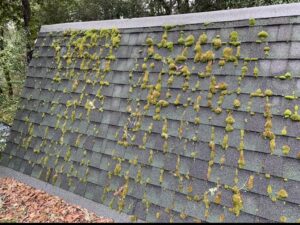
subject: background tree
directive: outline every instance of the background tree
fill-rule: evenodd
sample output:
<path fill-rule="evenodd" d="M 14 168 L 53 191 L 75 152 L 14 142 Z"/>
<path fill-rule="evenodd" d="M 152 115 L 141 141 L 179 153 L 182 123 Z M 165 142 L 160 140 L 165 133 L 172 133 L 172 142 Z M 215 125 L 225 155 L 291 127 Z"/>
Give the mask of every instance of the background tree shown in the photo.
<path fill-rule="evenodd" d="M 19 94 L 21 91 L 25 77 L 26 62 L 29 63 L 32 55 L 32 50 L 42 24 L 51 24 L 71 22 L 101 20 L 150 16 L 170 15 L 174 14 L 198 12 L 248 7 L 296 2 L 300 2 L 300 0 L 1 0 L 0 5 L 0 104 L 0 121 L 12 122 L 13 114 L 16 108 Z"/>

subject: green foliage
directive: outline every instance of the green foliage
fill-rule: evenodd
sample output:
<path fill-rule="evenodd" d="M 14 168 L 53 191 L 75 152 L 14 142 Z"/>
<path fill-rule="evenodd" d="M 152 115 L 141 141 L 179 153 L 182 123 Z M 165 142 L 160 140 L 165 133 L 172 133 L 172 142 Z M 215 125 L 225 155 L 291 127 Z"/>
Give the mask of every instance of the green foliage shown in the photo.
<path fill-rule="evenodd" d="M 18 32 L 12 29 L 8 29 L 5 36 L 3 41 L 4 47 L 0 52 L 0 122 L 4 122 L 8 124 L 12 124 L 13 117 L 15 112 L 17 108 L 18 98 L 21 92 L 25 77 L 25 47 L 23 39 L 24 39 L 24 35 L 20 32 Z M 11 90 L 13 95 L 10 94 Z"/>

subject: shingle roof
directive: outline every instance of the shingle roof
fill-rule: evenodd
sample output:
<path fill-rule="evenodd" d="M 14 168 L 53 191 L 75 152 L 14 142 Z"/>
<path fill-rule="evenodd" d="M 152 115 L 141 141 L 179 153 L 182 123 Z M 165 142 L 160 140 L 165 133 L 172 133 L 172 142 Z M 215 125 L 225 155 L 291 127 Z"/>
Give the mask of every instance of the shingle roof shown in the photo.
<path fill-rule="evenodd" d="M 190 24 L 178 26 L 163 26 L 190 16 L 185 15 L 171 16 L 149 24 L 152 19 L 145 19 L 144 27 L 135 27 L 136 21 L 128 22 L 128 28 L 103 30 L 100 23 L 87 23 L 44 26 L 39 35 L 21 99 L 20 108 L 16 116 L 7 148 L 3 154 L 1 164 L 124 212 L 137 218 L 151 222 L 159 221 L 258 222 L 278 221 L 297 222 L 300 218 L 300 150 L 299 146 L 300 128 L 298 110 L 300 91 L 300 15 L 300 4 L 294 4 L 205 14 L 191 14 L 190 18 L 195 18 Z M 204 15 L 214 15 L 218 15 L 213 23 L 197 22 L 197 16 L 203 20 Z M 115 20 L 109 26 L 118 25 L 121 21 Z M 67 28 L 83 29 L 76 32 Z M 141 24 L 144 19 L 137 19 Z"/>

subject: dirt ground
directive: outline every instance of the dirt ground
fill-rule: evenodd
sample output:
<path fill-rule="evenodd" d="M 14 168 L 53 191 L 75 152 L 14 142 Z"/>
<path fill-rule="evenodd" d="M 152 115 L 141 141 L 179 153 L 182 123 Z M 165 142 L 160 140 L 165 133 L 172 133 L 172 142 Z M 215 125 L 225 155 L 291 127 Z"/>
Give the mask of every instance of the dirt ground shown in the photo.
<path fill-rule="evenodd" d="M 79 223 L 83 222 L 92 223 L 110 223 L 114 221 L 110 218 L 98 217 L 93 213 L 91 213 L 86 210 L 74 205 L 70 205 L 58 197 L 53 196 L 10 178 L 0 179 L 0 222 L 44 222 L 52 222 Z"/>

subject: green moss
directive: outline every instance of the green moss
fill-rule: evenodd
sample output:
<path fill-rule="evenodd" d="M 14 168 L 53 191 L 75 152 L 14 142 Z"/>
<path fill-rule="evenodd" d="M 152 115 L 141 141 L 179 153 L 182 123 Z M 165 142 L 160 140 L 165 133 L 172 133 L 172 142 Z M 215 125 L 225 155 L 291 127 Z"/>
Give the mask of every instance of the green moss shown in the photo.
<path fill-rule="evenodd" d="M 195 117 L 194 122 L 195 125 L 199 125 L 201 122 L 201 121 L 200 117 Z"/>
<path fill-rule="evenodd" d="M 243 78 L 247 73 L 248 71 L 248 67 L 245 65 L 244 65 L 241 70 L 241 74 Z"/>
<path fill-rule="evenodd" d="M 157 53 L 155 54 L 154 54 L 153 58 L 158 61 L 161 61 L 163 57 Z"/>
<path fill-rule="evenodd" d="M 253 73 L 256 79 L 258 76 L 260 71 L 259 70 L 257 66 L 256 65 L 253 71 Z"/>
<path fill-rule="evenodd" d="M 61 78 L 59 74 L 60 73 L 56 73 L 56 74 L 53 79 L 54 82 L 60 83 L 61 82 Z"/>
<path fill-rule="evenodd" d="M 283 198 L 287 198 L 288 197 L 288 193 L 287 192 L 285 189 L 282 189 L 277 192 L 277 197 L 283 199 Z"/>
<path fill-rule="evenodd" d="M 168 139 L 168 126 L 167 119 L 164 119 L 164 123 L 163 124 L 161 136 L 165 139 Z"/>
<path fill-rule="evenodd" d="M 174 47 L 174 46 L 173 42 L 167 42 L 166 44 L 166 48 L 171 51 L 173 51 Z"/>
<path fill-rule="evenodd" d="M 221 114 L 222 112 L 222 108 L 220 107 L 218 107 L 214 109 L 214 112 L 217 114 Z"/>
<path fill-rule="evenodd" d="M 169 104 L 170 103 L 164 100 L 159 100 L 159 103 L 158 101 L 157 106 L 162 107 L 167 107 Z"/>
<path fill-rule="evenodd" d="M 288 118 L 292 115 L 292 111 L 288 109 L 287 108 L 284 112 L 284 118 Z"/>
<path fill-rule="evenodd" d="M 264 92 L 265 96 L 269 96 L 269 97 L 273 95 L 273 94 L 272 90 L 269 89 L 265 90 L 265 94 Z"/>
<path fill-rule="evenodd" d="M 287 221 L 287 217 L 284 216 L 280 216 L 280 220 L 279 218 L 280 222 L 285 223 Z"/>
<path fill-rule="evenodd" d="M 235 59 L 235 57 L 233 57 L 233 49 L 229 47 L 225 47 L 223 50 L 223 57 L 224 57 L 226 61 L 234 61 Z"/>
<path fill-rule="evenodd" d="M 229 146 L 228 141 L 229 137 L 228 134 L 225 134 L 224 139 L 223 137 L 222 148 L 225 150 L 227 150 Z"/>
<path fill-rule="evenodd" d="M 175 104 L 176 106 L 180 104 L 180 102 L 181 94 L 178 94 L 174 102 L 174 106 Z"/>
<path fill-rule="evenodd" d="M 189 77 L 191 75 L 191 71 L 190 73 L 189 69 L 187 65 L 184 65 L 181 70 L 180 72 L 186 77 Z"/>
<path fill-rule="evenodd" d="M 213 51 L 210 50 L 206 52 L 202 55 L 201 62 L 205 63 L 206 62 L 213 61 L 214 60 L 215 54 L 214 55 Z"/>
<path fill-rule="evenodd" d="M 240 192 L 238 188 L 236 187 L 233 188 L 234 193 L 232 197 L 233 208 L 230 208 L 230 211 L 234 213 L 237 217 L 240 215 L 240 212 L 243 208 L 243 200 Z"/>
<path fill-rule="evenodd" d="M 275 78 L 281 79 L 282 80 L 291 79 L 292 78 L 292 74 L 289 72 L 285 73 L 287 74 L 276 76 Z"/>
<path fill-rule="evenodd" d="M 255 26 L 256 22 L 255 18 L 250 18 L 249 21 L 249 26 Z"/>
<path fill-rule="evenodd" d="M 184 45 L 185 44 L 184 33 L 185 32 L 181 31 L 180 34 L 178 41 L 179 46 L 180 45 Z"/>
<path fill-rule="evenodd" d="M 298 99 L 298 97 L 294 95 L 288 95 L 283 97 L 286 99 L 289 100 L 294 100 Z"/>
<path fill-rule="evenodd" d="M 242 150 L 241 149 L 240 154 L 238 161 L 238 164 L 239 168 L 244 168 L 245 164 L 244 151 Z"/>
<path fill-rule="evenodd" d="M 281 132 L 281 135 L 286 136 L 287 134 L 287 127 L 285 125 Z"/>
<path fill-rule="evenodd" d="M 237 42 L 239 37 L 239 35 L 237 31 L 232 31 L 230 34 L 230 41 L 233 42 Z"/>
<path fill-rule="evenodd" d="M 208 39 L 207 35 L 205 34 L 207 33 L 202 33 L 199 38 L 199 41 L 201 45 L 203 45 L 207 43 Z"/>
<path fill-rule="evenodd" d="M 154 47 L 153 46 L 149 46 L 147 50 L 147 54 L 149 58 L 150 57 L 153 56 L 154 52 Z"/>
<path fill-rule="evenodd" d="M 290 147 L 288 145 L 284 145 L 282 148 L 282 152 L 284 155 L 288 155 L 290 151 Z"/>
<path fill-rule="evenodd" d="M 212 40 L 212 44 L 215 50 L 216 49 L 217 50 L 222 47 L 222 41 L 219 35 L 218 35 Z"/>
<path fill-rule="evenodd" d="M 238 100 L 240 99 L 235 99 L 233 103 L 234 107 L 235 108 L 239 108 L 241 105 L 240 101 Z"/>
<path fill-rule="evenodd" d="M 249 95 L 252 97 L 264 97 L 265 96 L 261 89 L 257 89 L 257 90 Z"/>
<path fill-rule="evenodd" d="M 187 59 L 187 57 L 183 55 L 178 55 L 175 60 L 177 62 L 181 63 L 186 61 Z"/>
<path fill-rule="evenodd" d="M 234 130 L 233 125 L 235 123 L 235 119 L 233 117 L 231 112 L 229 112 L 227 118 L 225 119 L 226 125 L 225 130 L 228 132 L 230 132 Z"/>
<path fill-rule="evenodd" d="M 221 59 L 218 64 L 221 68 L 222 67 L 226 64 L 226 61 L 223 59 Z"/>
<path fill-rule="evenodd" d="M 193 35 L 189 35 L 185 40 L 185 46 L 188 47 L 192 46 L 194 44 L 195 40 L 194 36 Z"/>
<path fill-rule="evenodd" d="M 184 92 L 188 90 L 189 86 L 189 82 L 187 80 L 183 83 L 182 88 L 182 89 Z"/>
<path fill-rule="evenodd" d="M 258 37 L 263 40 L 267 38 L 268 38 L 269 34 L 265 31 L 262 31 L 258 33 Z"/>

